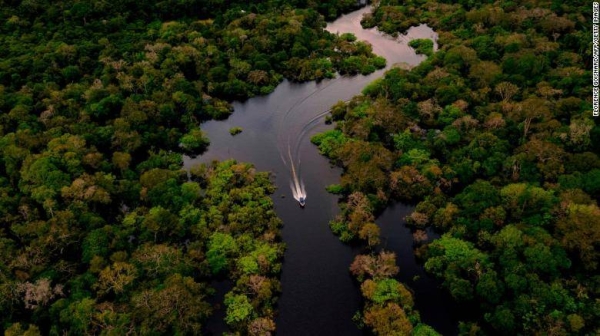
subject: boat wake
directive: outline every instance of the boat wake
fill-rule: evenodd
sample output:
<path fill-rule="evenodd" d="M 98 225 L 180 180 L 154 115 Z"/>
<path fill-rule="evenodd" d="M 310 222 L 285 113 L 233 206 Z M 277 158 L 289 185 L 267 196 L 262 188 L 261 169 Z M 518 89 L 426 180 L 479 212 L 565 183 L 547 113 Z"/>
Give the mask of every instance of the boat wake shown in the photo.
<path fill-rule="evenodd" d="M 293 197 L 303 208 L 306 203 L 307 194 L 304 183 L 301 176 L 301 167 L 300 148 L 309 132 L 317 126 L 319 121 L 323 119 L 330 111 L 330 109 L 319 113 L 307 121 L 302 122 L 302 126 L 299 130 L 292 127 L 285 127 L 286 132 L 283 132 L 285 124 L 290 122 L 290 118 L 294 113 L 295 110 L 307 102 L 313 96 L 321 93 L 341 78 L 336 78 L 322 87 L 318 87 L 305 97 L 292 105 L 286 112 L 280 120 L 278 130 L 279 143 L 278 147 L 280 156 L 283 163 L 288 167 L 291 176 L 290 187 Z M 287 152 L 285 149 L 285 144 L 287 144 Z M 285 135 L 287 135 L 287 139 L 284 139 Z"/>
<path fill-rule="evenodd" d="M 298 174 L 296 172 L 295 165 L 291 155 L 291 148 L 288 144 L 288 155 L 290 159 L 292 176 L 292 180 L 290 182 L 290 186 L 294 199 L 299 202 L 301 206 L 304 206 L 306 200 L 307 194 L 305 190 L 304 182 L 298 178 Z"/>

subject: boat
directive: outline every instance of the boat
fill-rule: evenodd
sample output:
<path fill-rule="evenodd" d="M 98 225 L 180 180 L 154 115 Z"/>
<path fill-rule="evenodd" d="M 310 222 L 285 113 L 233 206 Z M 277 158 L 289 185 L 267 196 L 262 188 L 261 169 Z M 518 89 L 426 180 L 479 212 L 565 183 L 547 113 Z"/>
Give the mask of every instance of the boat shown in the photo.
<path fill-rule="evenodd" d="M 302 208 L 305 206 L 305 197 L 300 197 L 299 199 L 299 203 Z"/>

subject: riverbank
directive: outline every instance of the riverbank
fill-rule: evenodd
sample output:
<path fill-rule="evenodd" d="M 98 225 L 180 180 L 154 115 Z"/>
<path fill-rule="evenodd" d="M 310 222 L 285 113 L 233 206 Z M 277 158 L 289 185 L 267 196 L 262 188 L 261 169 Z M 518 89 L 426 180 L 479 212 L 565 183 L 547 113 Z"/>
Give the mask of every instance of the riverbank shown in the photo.
<path fill-rule="evenodd" d="M 201 127 L 212 143 L 207 152 L 193 160 L 186 157 L 185 167 L 197 162 L 209 162 L 214 159 L 222 160 L 230 158 L 255 164 L 257 169 L 274 172 L 274 181 L 278 188 L 273 198 L 277 213 L 284 223 L 282 234 L 286 249 L 281 278 L 283 293 L 278 303 L 279 315 L 276 321 L 279 335 L 330 334 L 359 335 L 360 331 L 352 321 L 352 317 L 360 308 L 359 290 L 349 274 L 348 269 L 354 257 L 359 251 L 341 243 L 330 231 L 328 223 L 338 212 L 338 197 L 324 191 L 327 185 L 339 183 L 341 169 L 332 168 L 328 162 L 309 141 L 310 136 L 334 127 L 315 119 L 339 101 L 345 101 L 360 93 L 366 85 L 383 75 L 385 70 L 402 63 L 413 66 L 421 62 L 425 57 L 417 54 L 407 45 L 410 39 L 435 37 L 435 33 L 425 26 L 416 27 L 400 39 L 393 39 L 374 30 L 365 30 L 360 25 L 360 18 L 370 8 L 365 8 L 343 16 L 327 25 L 327 30 L 333 33 L 352 33 L 371 44 L 374 52 L 385 57 L 387 61 L 387 68 L 366 76 L 340 76 L 319 82 L 295 83 L 284 80 L 270 95 L 233 103 L 234 113 L 225 121 L 207 121 Z M 286 151 L 289 145 L 293 150 L 293 156 L 308 195 L 305 208 L 301 209 L 292 197 L 289 185 L 291 176 L 289 166 L 282 161 L 282 149 Z M 232 138 L 228 131 L 233 127 L 242 127 L 245 131 Z M 410 255 L 398 255 L 399 259 L 414 258 L 411 250 Z M 411 270 L 401 269 L 409 274 Z"/>

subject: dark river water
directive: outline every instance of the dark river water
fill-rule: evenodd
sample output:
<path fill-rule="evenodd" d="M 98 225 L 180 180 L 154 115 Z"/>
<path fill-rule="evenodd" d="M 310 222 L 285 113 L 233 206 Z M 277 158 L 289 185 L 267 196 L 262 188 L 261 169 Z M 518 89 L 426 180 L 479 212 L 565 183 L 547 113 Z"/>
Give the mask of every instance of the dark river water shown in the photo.
<path fill-rule="evenodd" d="M 200 125 L 211 141 L 208 151 L 196 159 L 185 158 L 186 168 L 195 163 L 234 158 L 239 161 L 253 163 L 259 171 L 272 171 L 278 189 L 273 197 L 277 213 L 284 223 L 282 237 L 287 246 L 281 278 L 283 292 L 278 303 L 279 314 L 276 320 L 279 335 L 361 335 L 351 318 L 360 308 L 360 292 L 348 271 L 353 258 L 359 251 L 341 243 L 330 231 L 328 223 L 338 212 L 337 197 L 324 191 L 327 185 L 339 182 L 341 170 L 331 166 L 310 142 L 310 136 L 334 127 L 323 123 L 324 114 L 335 102 L 348 100 L 359 93 L 367 84 L 382 76 L 385 69 L 367 76 L 343 77 L 319 82 L 295 83 L 284 81 L 270 95 L 234 103 L 234 112 L 226 121 L 210 121 Z M 398 204 L 386 210 L 377 221 L 382 229 L 383 247 L 397 252 L 401 272 L 400 279 L 407 282 L 415 292 L 415 299 L 423 320 L 444 334 L 455 334 L 456 323 L 436 283 L 427 277 L 414 260 L 411 233 L 403 224 L 403 217 L 411 212 L 411 207 Z M 396 39 L 385 36 L 374 30 L 364 30 L 360 25 L 361 16 L 371 9 L 363 8 L 328 24 L 327 30 L 334 33 L 350 32 L 373 45 L 373 51 L 387 59 L 387 69 L 398 63 L 416 65 L 424 59 L 406 44 L 414 38 L 437 38 L 436 34 L 427 26 L 413 27 L 406 36 Z M 299 182 L 304 184 L 307 197 L 304 209 L 293 198 L 290 183 L 293 179 L 292 164 Z M 209 321 L 207 328 L 209 332 L 220 333 L 225 326 L 216 321 Z M 228 134 L 231 127 L 243 127 L 243 132 L 235 136 Z M 227 289 L 226 283 L 215 284 L 221 293 Z M 413 282 L 413 276 L 420 276 L 419 280 Z M 217 316 L 222 316 L 223 310 L 217 312 Z"/>

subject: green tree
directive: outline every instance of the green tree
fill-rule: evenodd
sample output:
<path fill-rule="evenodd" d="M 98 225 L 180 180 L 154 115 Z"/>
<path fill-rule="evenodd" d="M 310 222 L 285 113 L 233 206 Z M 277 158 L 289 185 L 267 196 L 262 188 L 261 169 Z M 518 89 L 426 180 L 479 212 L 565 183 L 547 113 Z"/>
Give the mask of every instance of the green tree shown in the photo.
<path fill-rule="evenodd" d="M 225 300 L 225 304 L 227 307 L 227 314 L 224 320 L 229 324 L 234 324 L 244 322 L 250 319 L 253 313 L 253 308 L 249 301 L 247 296 L 241 294 L 237 295 L 227 294 Z"/>

